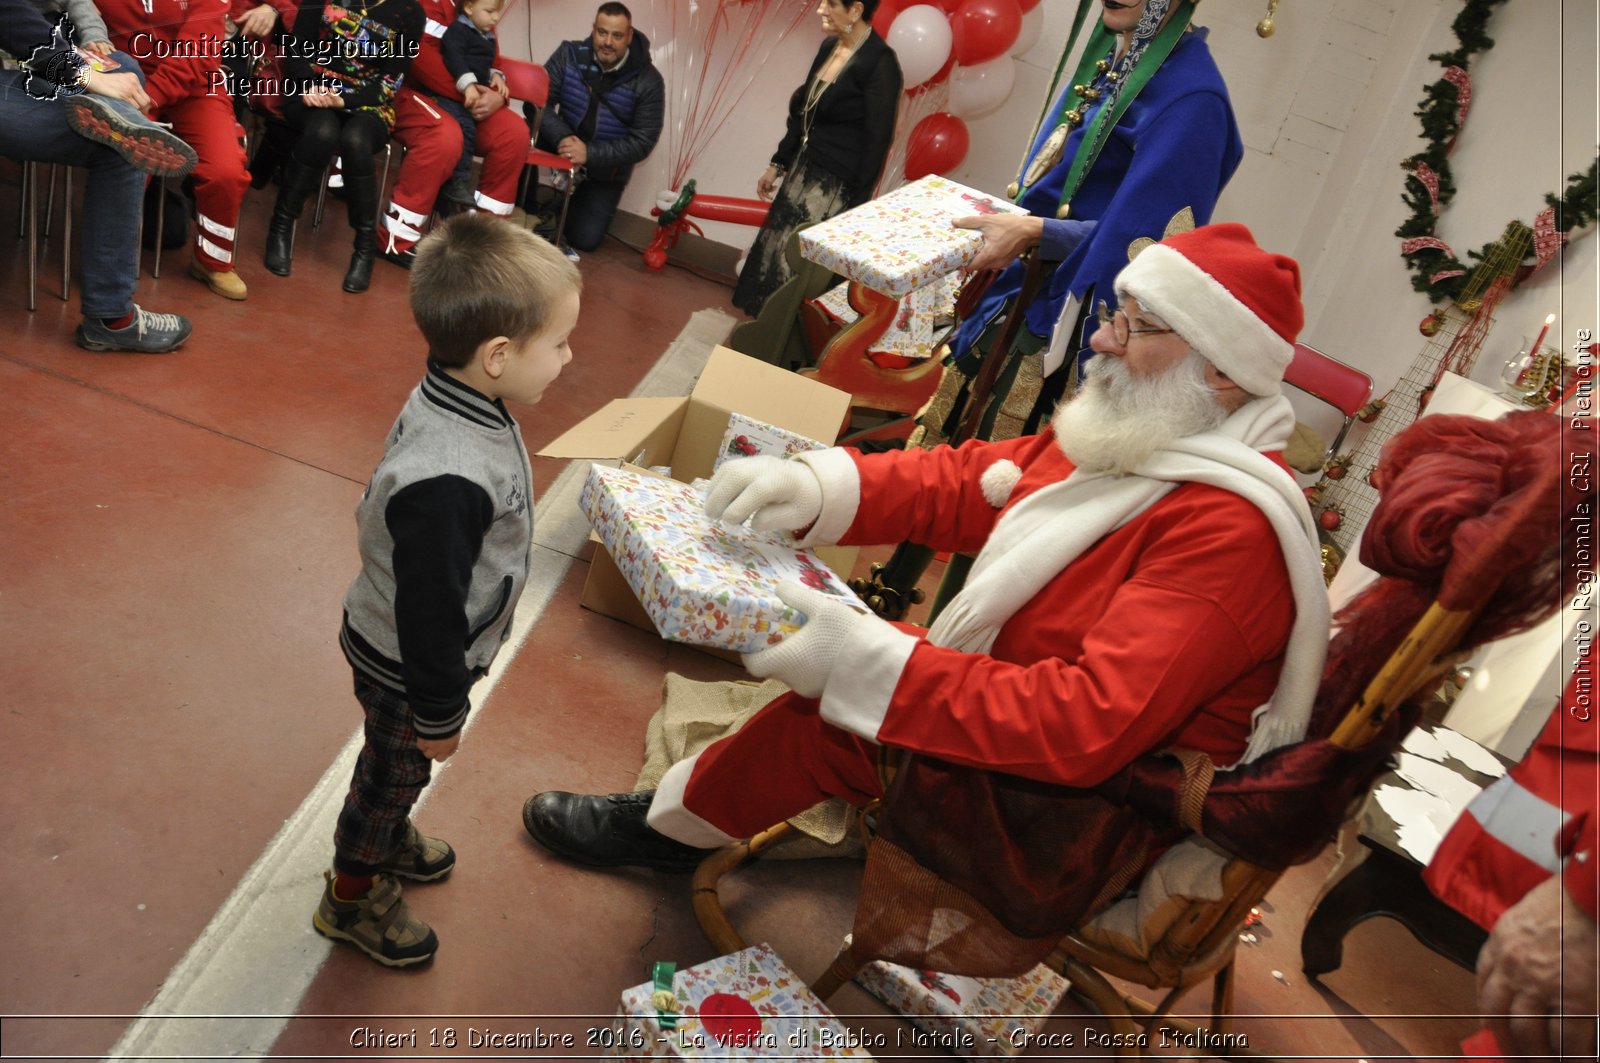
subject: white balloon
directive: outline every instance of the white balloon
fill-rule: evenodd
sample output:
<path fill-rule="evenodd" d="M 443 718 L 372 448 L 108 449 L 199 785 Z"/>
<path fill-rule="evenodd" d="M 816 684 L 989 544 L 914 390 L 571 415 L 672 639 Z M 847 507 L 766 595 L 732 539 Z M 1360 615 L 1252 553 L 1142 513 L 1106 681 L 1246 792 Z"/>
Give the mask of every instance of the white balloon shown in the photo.
<path fill-rule="evenodd" d="M 1044 6 L 1042 2 L 1023 13 L 1019 33 L 1010 50 L 1010 55 L 1019 57 L 1025 54 L 1038 42 L 1043 28 Z"/>
<path fill-rule="evenodd" d="M 950 87 L 947 111 L 964 119 L 978 118 L 997 110 L 1011 94 L 1015 79 L 1015 61 L 1008 55 L 1002 55 L 992 60 L 968 67 L 957 65 L 950 77 Z"/>
<path fill-rule="evenodd" d="M 952 31 L 947 17 L 941 9 L 930 4 L 919 4 L 901 11 L 890 27 L 887 42 L 895 52 L 901 66 L 904 88 L 911 89 L 923 84 L 939 72 L 949 57 L 953 42 Z"/>

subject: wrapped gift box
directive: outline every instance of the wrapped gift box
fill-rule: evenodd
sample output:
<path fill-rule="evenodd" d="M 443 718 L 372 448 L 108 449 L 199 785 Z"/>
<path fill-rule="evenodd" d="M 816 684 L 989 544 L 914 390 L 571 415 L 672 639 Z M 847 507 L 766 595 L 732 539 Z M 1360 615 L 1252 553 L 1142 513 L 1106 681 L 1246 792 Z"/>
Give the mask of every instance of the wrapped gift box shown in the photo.
<path fill-rule="evenodd" d="M 643 472 L 594 465 L 580 494 L 580 505 L 626 581 L 663 637 L 671 640 L 743 653 L 762 649 L 799 627 L 804 617 L 781 602 L 775 589 L 782 580 L 791 579 L 838 596 L 853 608 L 866 609 L 841 579 L 810 551 L 797 550 L 782 537 L 710 520 L 703 511 L 703 489 Z"/>
<path fill-rule="evenodd" d="M 663 1030 L 652 1002 L 652 982 L 624 990 L 617 1015 L 621 1021 L 610 1053 L 613 1058 L 636 1059 L 751 1060 L 768 1059 L 872 1059 L 861 1045 L 861 1036 L 846 1029 L 767 945 L 762 944 L 677 972 L 672 986 L 679 1010 L 675 1029 Z"/>
<path fill-rule="evenodd" d="M 785 458 L 801 452 L 825 449 L 827 445 L 816 440 L 736 412 L 730 415 L 727 429 L 722 438 L 712 471 L 728 460 L 742 457 L 764 455 Z"/>
<path fill-rule="evenodd" d="M 799 232 L 801 256 L 896 299 L 966 266 L 977 254 L 984 240 L 977 231 L 952 228 L 951 220 L 975 214 L 1027 213 L 1005 199 L 978 192 L 933 174 Z"/>
<path fill-rule="evenodd" d="M 1042 965 L 1017 979 L 974 978 L 917 970 L 877 960 L 863 968 L 854 981 L 902 1015 L 928 1037 L 928 1042 L 968 1058 L 1017 1055 L 1024 1049 L 1054 1011 L 1070 985 L 1066 978 Z"/>

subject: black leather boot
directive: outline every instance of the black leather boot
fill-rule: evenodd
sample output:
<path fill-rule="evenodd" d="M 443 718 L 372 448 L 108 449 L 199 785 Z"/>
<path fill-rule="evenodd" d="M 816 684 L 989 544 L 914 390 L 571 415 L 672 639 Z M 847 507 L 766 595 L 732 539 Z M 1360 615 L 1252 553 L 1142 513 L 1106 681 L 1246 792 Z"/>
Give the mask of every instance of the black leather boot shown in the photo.
<path fill-rule="evenodd" d="M 526 831 L 544 847 L 569 860 L 594 867 L 639 866 L 672 871 L 693 870 L 709 852 L 671 839 L 649 827 L 646 819 L 655 791 L 602 795 L 582 795 L 557 791 L 537 793 L 524 804 L 523 820 Z"/>
<path fill-rule="evenodd" d="M 376 222 L 377 202 L 377 183 L 375 175 L 353 175 L 346 171 L 345 184 L 350 225 L 354 231 L 353 252 L 342 286 L 344 291 L 352 293 L 365 292 L 369 287 L 377 246 Z"/>
<path fill-rule="evenodd" d="M 264 257 L 264 263 L 270 272 L 280 276 L 290 276 L 292 264 L 294 227 L 308 197 L 317 189 L 322 172 L 303 164 L 291 157 L 284 163 L 281 184 L 269 224 Z"/>

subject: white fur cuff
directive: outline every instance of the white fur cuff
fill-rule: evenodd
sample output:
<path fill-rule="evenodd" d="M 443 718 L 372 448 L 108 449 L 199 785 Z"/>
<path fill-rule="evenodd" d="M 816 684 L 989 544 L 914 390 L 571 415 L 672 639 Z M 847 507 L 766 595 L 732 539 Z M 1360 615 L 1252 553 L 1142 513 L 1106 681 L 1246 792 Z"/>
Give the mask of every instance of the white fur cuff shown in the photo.
<path fill-rule="evenodd" d="M 805 536 L 797 540 L 796 545 L 802 548 L 818 545 L 833 545 L 843 537 L 856 518 L 860 501 L 860 478 L 858 469 L 849 452 L 843 448 L 834 447 L 818 451 L 803 452 L 790 459 L 804 463 L 816 476 L 822 489 L 822 505 L 817 519 Z"/>
<path fill-rule="evenodd" d="M 836 657 L 820 702 L 820 713 L 825 721 L 874 742 L 907 662 L 920 640 L 886 622 L 858 623 Z"/>
<path fill-rule="evenodd" d="M 738 840 L 724 832 L 684 806 L 684 793 L 698 759 L 698 754 L 672 765 L 663 776 L 658 785 L 647 816 L 647 824 L 658 832 L 685 844 L 701 848 L 718 848 Z"/>

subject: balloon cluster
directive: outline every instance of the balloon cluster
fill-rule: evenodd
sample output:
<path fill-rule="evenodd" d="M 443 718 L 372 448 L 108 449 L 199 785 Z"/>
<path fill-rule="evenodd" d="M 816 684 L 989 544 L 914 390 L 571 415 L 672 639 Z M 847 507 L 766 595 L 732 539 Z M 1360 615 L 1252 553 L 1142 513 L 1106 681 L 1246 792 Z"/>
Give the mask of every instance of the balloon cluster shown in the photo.
<path fill-rule="evenodd" d="M 952 170 L 962 162 L 968 150 L 969 137 L 965 119 L 979 118 L 998 109 L 1010 95 L 1015 81 L 1014 56 L 1023 54 L 1038 41 L 1044 14 L 1038 0 L 881 0 L 873 18 L 873 27 L 897 53 L 907 93 L 918 93 L 949 79 L 948 109 L 922 118 L 910 131 L 904 172 L 907 180 Z"/>

